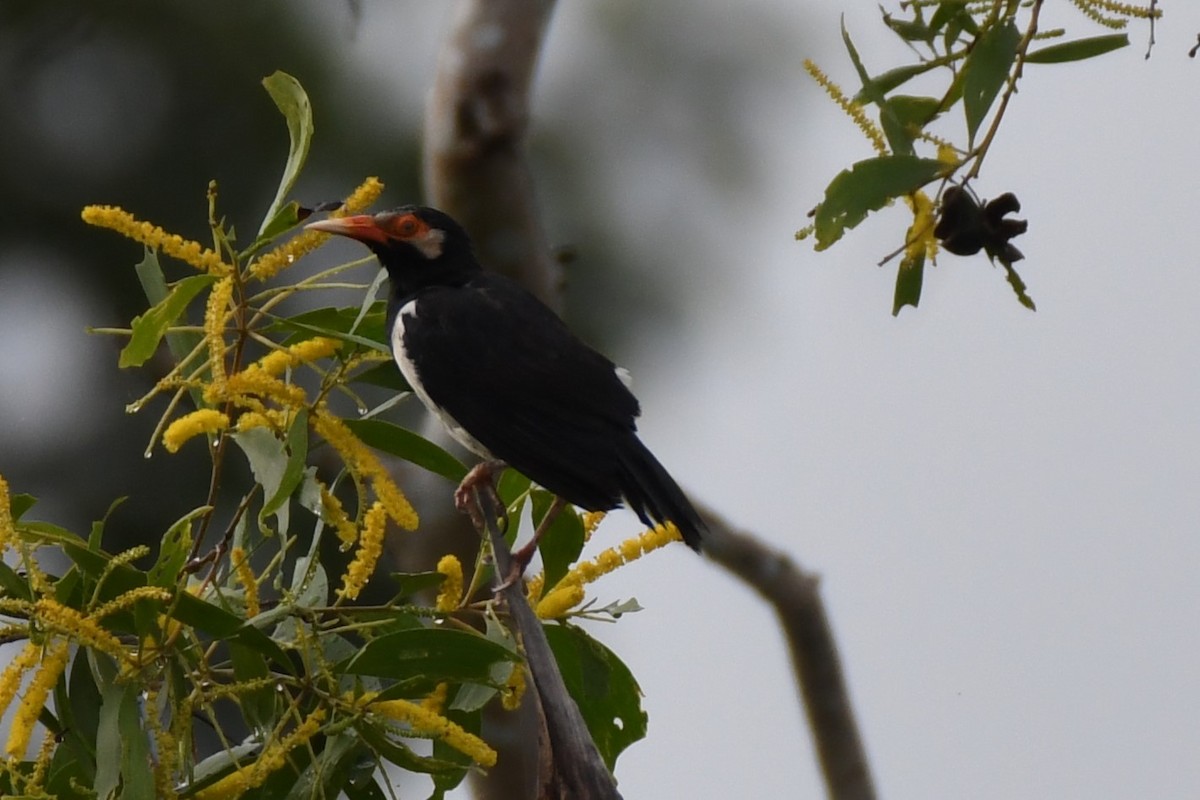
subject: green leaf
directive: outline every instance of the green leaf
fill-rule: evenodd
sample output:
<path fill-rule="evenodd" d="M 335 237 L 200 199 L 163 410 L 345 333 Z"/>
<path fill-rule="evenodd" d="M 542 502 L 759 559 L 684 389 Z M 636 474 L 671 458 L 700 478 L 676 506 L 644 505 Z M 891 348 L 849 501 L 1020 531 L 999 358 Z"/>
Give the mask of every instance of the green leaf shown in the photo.
<path fill-rule="evenodd" d="M 885 95 L 913 78 L 931 70 L 935 65 L 929 62 L 901 66 L 890 69 L 871 79 L 871 85 L 879 92 Z M 864 89 L 853 98 L 858 102 L 867 102 L 868 98 Z"/>
<path fill-rule="evenodd" d="M 303 463 L 298 471 L 284 443 L 265 427 L 233 432 L 232 437 L 247 458 L 256 481 L 263 487 L 264 506 L 259 515 L 259 527 L 265 526 L 267 518 L 273 513 L 277 518 L 279 531 L 284 534 L 288 529 L 290 508 L 286 503 L 277 502 L 273 508 L 267 508 L 281 493 L 285 500 L 299 483 L 303 475 Z M 289 431 L 289 441 L 293 432 Z"/>
<path fill-rule="evenodd" d="M 391 573 L 390 577 L 397 586 L 396 600 L 412 597 L 417 594 L 440 587 L 446 576 L 436 571 L 429 572 L 407 573 Z"/>
<path fill-rule="evenodd" d="M 191 531 L 193 521 L 211 510 L 211 506 L 203 506 L 193 510 L 173 524 L 161 540 L 158 558 L 148 572 L 148 584 L 171 589 L 179 584 L 179 575 L 188 558 L 193 542 Z"/>
<path fill-rule="evenodd" d="M 301 773 L 286 796 L 286 800 L 309 800 L 313 798 L 335 798 L 340 796 L 343 786 L 349 779 L 350 773 L 364 754 L 361 738 L 345 731 L 328 739 L 318 755 Z"/>
<path fill-rule="evenodd" d="M 816 209 L 815 220 L 816 250 L 824 250 L 839 240 L 847 229 L 852 229 L 864 220 L 869 212 L 880 209 L 893 199 L 911 193 L 932 180 L 946 169 L 947 165 L 936 160 L 900 155 L 877 157 L 860 161 L 834 178 L 826 189 L 824 200 Z"/>
<path fill-rule="evenodd" d="M 265 221 L 263 229 L 255 240 L 241 255 L 246 257 L 258 251 L 276 237 L 299 224 L 305 218 L 301 216 L 301 207 L 297 201 L 289 201 L 277 210 L 274 216 Z"/>
<path fill-rule="evenodd" d="M 925 263 L 925 254 L 921 253 L 911 261 L 906 257 L 902 262 L 898 271 L 895 289 L 893 308 L 893 316 L 897 316 L 904 306 L 918 307 L 923 281 L 923 274 Z"/>
<path fill-rule="evenodd" d="M 246 720 L 255 730 L 271 730 L 278 721 L 278 710 L 275 690 L 270 686 L 261 686 L 253 690 L 244 690 L 239 693 L 239 705 Z M 234 641 L 228 648 L 235 681 L 248 682 L 263 678 L 268 678 L 271 674 L 265 658 L 259 653 Z"/>
<path fill-rule="evenodd" d="M 402 458 L 456 483 L 460 482 L 466 475 L 467 469 L 459 460 L 439 446 L 413 432 L 392 423 L 377 419 L 359 420 L 346 419 L 345 423 L 358 438 L 371 447 Z"/>
<path fill-rule="evenodd" d="M 544 624 L 543 628 L 567 688 L 583 716 L 592 737 L 607 766 L 612 770 L 620 753 L 631 744 L 645 737 L 648 716 L 641 706 L 641 691 L 629 668 L 610 650 L 574 625 Z"/>
<path fill-rule="evenodd" d="M 398 367 L 392 359 L 388 361 L 380 363 L 349 378 L 350 382 L 357 382 L 392 390 L 398 392 L 409 392 L 411 388 L 400 372 Z"/>
<path fill-rule="evenodd" d="M 455 761 L 419 756 L 401 741 L 393 737 L 387 727 L 382 724 L 366 718 L 361 718 L 354 725 L 355 729 L 375 752 L 391 763 L 407 771 L 426 774 L 434 774 L 462 771 L 462 766 Z"/>
<path fill-rule="evenodd" d="M 288 434 L 286 447 L 287 453 L 287 461 L 279 485 L 265 502 L 260 514 L 260 522 L 272 513 L 279 513 L 281 530 L 286 530 L 287 517 L 280 511 L 301 482 L 306 465 L 308 449 L 308 410 L 301 409 L 296 415 Z"/>
<path fill-rule="evenodd" d="M 1121 33 L 1092 37 L 1051 45 L 1029 53 L 1025 62 L 1042 64 L 1061 63 L 1089 59 L 1124 47 L 1129 44 L 1128 34 Z"/>
<path fill-rule="evenodd" d="M 352 308 L 328 308 L 318 309 L 288 318 L 276 318 L 269 330 L 289 329 L 296 332 L 282 342 L 288 345 L 317 336 L 325 336 L 360 345 L 368 349 L 390 354 L 390 348 L 385 335 L 385 313 L 381 304 L 379 309 L 366 315 L 354 334 L 348 333 L 358 316 L 358 312 Z"/>
<path fill-rule="evenodd" d="M 942 101 L 936 98 L 904 95 L 899 95 L 889 98 L 889 104 L 902 125 L 922 128 L 934 119 L 941 111 Z"/>
<path fill-rule="evenodd" d="M 142 717 L 139 699 L 141 688 L 135 681 L 125 684 L 119 711 L 118 727 L 122 753 L 121 773 L 123 798 L 149 798 L 155 796 L 154 778 L 151 768 L 152 762 L 147 734 L 141 723 Z"/>
<path fill-rule="evenodd" d="M 134 318 L 132 325 L 132 336 L 120 354 L 118 364 L 120 368 L 141 366 L 153 355 L 169 326 L 174 323 L 194 298 L 201 292 L 215 282 L 216 278 L 210 275 L 195 275 L 179 281 L 163 300 L 157 303 L 144 314 Z"/>
<path fill-rule="evenodd" d="M 1036 311 L 1036 307 L 1034 302 L 1028 293 L 1026 285 L 1011 264 L 1001 261 L 1002 265 L 1006 272 L 1006 278 L 1016 295 L 1019 302 L 1025 307 L 1032 311 Z"/>
<path fill-rule="evenodd" d="M 889 145 L 894 153 L 902 155 L 911 155 L 913 151 L 912 136 L 901 122 L 885 97 L 885 93 L 876 86 L 866 70 L 850 37 L 843 20 L 841 28 L 844 44 L 863 85 L 861 92 L 870 102 L 875 104 L 880 110 L 880 122 Z"/>
<path fill-rule="evenodd" d="M 12 519 L 16 522 L 20 521 L 24 514 L 35 505 L 37 501 L 34 496 L 22 493 L 20 494 L 14 494 L 10 496 L 10 511 Z"/>
<path fill-rule="evenodd" d="M 582 521 L 576 511 L 570 507 L 565 507 L 552 522 L 539 544 L 538 550 L 543 562 L 544 574 L 543 597 L 568 573 L 570 567 L 579 557 L 584 545 L 584 531 Z M 556 498 L 550 492 L 543 490 L 535 490 L 533 494 L 533 519 L 540 522 Z"/>
<path fill-rule="evenodd" d="M 296 667 L 277 642 L 236 615 L 182 590 L 177 594 L 174 605 L 170 608 L 170 617 L 190 627 L 215 639 L 238 642 L 267 657 L 270 661 L 290 674 L 295 674 Z"/>
<path fill-rule="evenodd" d="M 973 147 L 975 135 L 1008 77 L 1013 64 L 1021 37 L 1014 23 L 1010 20 L 984 31 L 967 57 L 963 66 L 963 101 L 970 143 Z"/>
<path fill-rule="evenodd" d="M 414 628 L 380 636 L 367 643 L 340 671 L 347 674 L 369 675 L 432 686 L 441 681 L 492 683 L 492 665 L 499 661 L 514 661 L 517 657 L 503 646 L 480 635 L 463 631 L 443 628 Z"/>
<path fill-rule="evenodd" d="M 275 219 L 284 204 L 284 200 L 297 179 L 306 159 L 314 130 L 310 100 L 301 85 L 293 76 L 277 70 L 261 82 L 285 118 L 289 134 L 289 154 L 276 196 L 266 214 L 258 235 L 262 236 Z"/>

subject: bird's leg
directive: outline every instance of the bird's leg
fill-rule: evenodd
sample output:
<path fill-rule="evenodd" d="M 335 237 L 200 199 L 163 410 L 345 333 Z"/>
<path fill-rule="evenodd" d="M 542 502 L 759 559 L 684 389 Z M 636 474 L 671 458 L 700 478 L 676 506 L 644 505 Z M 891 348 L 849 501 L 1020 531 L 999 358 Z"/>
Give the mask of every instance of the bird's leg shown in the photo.
<path fill-rule="evenodd" d="M 485 460 L 473 466 L 456 489 L 454 495 L 455 505 L 460 512 L 469 513 L 472 507 L 472 492 L 477 489 L 485 490 L 496 496 L 494 478 L 495 474 L 504 469 L 506 465 L 502 460 Z"/>
<path fill-rule="evenodd" d="M 541 538 L 548 530 L 568 503 L 561 497 L 557 496 L 536 528 L 530 541 L 526 544 L 511 554 L 513 563 L 510 573 L 501 584 L 496 587 L 495 591 L 499 591 L 511 585 L 521 578 L 537 549 Z"/>

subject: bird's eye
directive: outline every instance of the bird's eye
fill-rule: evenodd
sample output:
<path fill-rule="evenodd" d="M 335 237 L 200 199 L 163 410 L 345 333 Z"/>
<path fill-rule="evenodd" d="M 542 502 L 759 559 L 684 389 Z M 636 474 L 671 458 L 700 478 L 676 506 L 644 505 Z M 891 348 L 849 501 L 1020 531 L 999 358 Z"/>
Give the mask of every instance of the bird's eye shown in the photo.
<path fill-rule="evenodd" d="M 422 227 L 421 222 L 414 217 L 409 215 L 396 220 L 394 227 L 396 235 L 402 238 L 409 238 L 419 233 Z"/>

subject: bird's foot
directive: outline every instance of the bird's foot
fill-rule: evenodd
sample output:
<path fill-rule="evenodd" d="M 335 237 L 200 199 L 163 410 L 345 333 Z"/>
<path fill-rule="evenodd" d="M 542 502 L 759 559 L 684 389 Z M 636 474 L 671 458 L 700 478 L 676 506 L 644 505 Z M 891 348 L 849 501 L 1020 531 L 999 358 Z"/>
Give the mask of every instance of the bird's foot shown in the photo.
<path fill-rule="evenodd" d="M 475 490 L 482 489 L 491 493 L 498 501 L 493 477 L 506 466 L 503 461 L 495 460 L 488 460 L 476 464 L 467 474 L 456 489 L 454 495 L 455 505 L 460 512 L 467 513 L 472 513 L 474 507 L 472 494 Z"/>

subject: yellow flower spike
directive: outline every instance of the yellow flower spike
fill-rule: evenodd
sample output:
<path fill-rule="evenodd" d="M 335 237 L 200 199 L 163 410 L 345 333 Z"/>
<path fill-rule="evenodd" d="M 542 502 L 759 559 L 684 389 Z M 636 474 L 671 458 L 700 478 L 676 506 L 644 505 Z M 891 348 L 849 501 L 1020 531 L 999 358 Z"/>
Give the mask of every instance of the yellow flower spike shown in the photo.
<path fill-rule="evenodd" d="M 165 603 L 170 601 L 174 595 L 169 590 L 152 586 L 136 587 L 94 609 L 91 613 L 92 618 L 101 619 L 114 613 L 128 609 L 140 600 L 145 599 L 155 600 Z"/>
<path fill-rule="evenodd" d="M 8 485 L 4 478 L 0 475 L 0 556 L 15 538 L 15 528 L 11 513 L 11 500 Z"/>
<path fill-rule="evenodd" d="M 157 757 L 153 765 L 155 785 L 157 797 L 169 800 L 177 796 L 174 786 L 174 775 L 178 767 L 179 748 L 174 734 L 168 727 L 164 727 L 159 712 L 159 688 L 151 687 L 146 690 L 146 700 L 144 705 L 147 728 L 153 739 L 157 752 Z"/>
<path fill-rule="evenodd" d="M 43 739 L 34 763 L 34 769 L 24 790 L 26 794 L 46 794 L 43 787 L 51 761 L 56 751 L 59 740 L 58 735 L 48 730 Z"/>
<path fill-rule="evenodd" d="M 171 453 L 176 453 L 187 440 L 202 434 L 209 435 L 225 429 L 229 426 L 229 419 L 227 415 L 214 409 L 200 409 L 176 420 L 171 423 L 163 434 L 162 441 L 166 450 Z"/>
<path fill-rule="evenodd" d="M 376 501 L 365 515 L 363 529 L 359 538 L 358 549 L 354 558 L 348 566 L 343 581 L 342 587 L 337 590 L 338 598 L 355 599 L 369 580 L 381 555 L 386 526 L 387 513 L 382 503 Z"/>
<path fill-rule="evenodd" d="M 319 406 L 311 417 L 314 428 L 342 457 L 352 472 L 361 477 L 369 479 L 376 496 L 386 509 L 389 517 L 401 527 L 407 530 L 415 530 L 419 523 L 416 512 L 373 452 L 351 432 L 344 422 L 328 412 L 324 406 Z"/>
<path fill-rule="evenodd" d="M 467 731 L 459 725 L 439 714 L 408 700 L 395 699 L 367 703 L 366 709 L 392 720 L 408 724 L 416 733 L 438 739 L 447 745 L 469 757 L 481 766 L 490 767 L 496 763 L 498 753 L 479 737 Z"/>
<path fill-rule="evenodd" d="M 449 686 L 447 682 L 440 682 L 435 688 L 421 703 L 422 708 L 435 713 L 441 713 L 447 699 Z"/>
<path fill-rule="evenodd" d="M 606 516 L 607 512 L 601 511 L 590 511 L 583 514 L 582 521 L 584 532 L 584 538 L 585 542 L 589 541 L 593 533 Z"/>
<path fill-rule="evenodd" d="M 54 645 L 46 654 L 18 706 L 12 721 L 5 750 L 10 758 L 23 758 L 35 724 L 46 703 L 46 699 L 65 669 L 69 655 L 69 646 L 65 640 Z"/>
<path fill-rule="evenodd" d="M 180 236 L 166 233 L 162 228 L 147 222 L 137 220 L 132 214 L 117 206 L 89 205 L 82 210 L 81 217 L 88 224 L 113 230 L 125 236 L 187 263 L 201 271 L 220 277 L 232 275 L 233 268 L 223 260 L 219 253 L 205 248 L 197 242 L 184 239 Z"/>
<path fill-rule="evenodd" d="M 93 617 L 86 617 L 74 609 L 63 605 L 52 599 L 44 597 L 35 603 L 35 614 L 42 625 L 64 635 L 74 638 L 83 644 L 111 655 L 124 662 L 128 659 L 128 655 L 121 643 L 114 635 L 105 629 Z"/>
<path fill-rule="evenodd" d="M 342 341 L 326 337 L 316 337 L 296 343 L 288 348 L 271 351 L 247 370 L 257 370 L 276 378 L 283 373 L 285 369 L 304 363 L 309 363 L 331 355 L 341 348 Z"/>
<path fill-rule="evenodd" d="M 344 548 L 348 548 L 358 539 L 358 530 L 353 521 L 350 520 L 339 499 L 322 484 L 321 489 L 321 500 L 323 512 L 322 517 L 326 524 L 334 528 L 338 537 L 343 543 Z"/>
<path fill-rule="evenodd" d="M 847 97 L 841 89 L 810 59 L 805 59 L 803 66 L 816 83 L 822 87 L 829 96 L 851 119 L 863 133 L 880 155 L 887 155 L 888 151 L 886 140 L 882 131 L 867 114 L 863 106 Z"/>
<path fill-rule="evenodd" d="M 258 427 L 265 427 L 274 430 L 278 430 L 271 419 L 264 413 L 253 411 L 248 411 L 240 415 L 237 419 L 236 428 L 240 433 Z"/>
<path fill-rule="evenodd" d="M 304 230 L 281 245 L 259 257 L 250 267 L 249 272 L 255 278 L 262 281 L 268 280 L 313 250 L 329 238 L 330 234 L 317 231 Z M 375 177 L 368 177 L 351 195 L 338 210 L 333 212 L 330 216 L 337 217 L 360 212 L 372 204 L 382 192 L 384 185 Z"/>
<path fill-rule="evenodd" d="M 209 356 L 207 363 L 210 371 L 209 385 L 205 388 L 205 399 L 212 403 L 222 392 L 226 376 L 225 361 L 227 348 L 224 337 L 227 324 L 232 314 L 231 306 L 233 299 L 233 277 L 227 277 L 214 284 L 207 299 L 203 325 L 205 340 L 208 348 Z"/>
<path fill-rule="evenodd" d="M 282 739 L 268 744 L 253 763 L 239 769 L 193 795 L 196 800 L 233 800 L 248 791 L 261 785 L 287 763 L 287 753 L 310 740 L 320 729 L 325 713 L 324 709 L 317 709 L 306 717 L 302 724 Z"/>
<path fill-rule="evenodd" d="M 915 216 L 906 234 L 905 245 L 905 257 L 902 263 L 911 265 L 920 257 L 925 256 L 932 260 L 938 252 L 938 241 L 934 234 L 936 223 L 933 212 L 934 206 L 932 201 L 924 191 L 918 191 L 904 198 Z"/>
<path fill-rule="evenodd" d="M 520 706 L 526 687 L 525 669 L 523 665 L 515 664 L 505 685 L 501 690 L 500 696 L 502 708 L 509 711 L 515 710 Z"/>
<path fill-rule="evenodd" d="M 283 381 L 255 369 L 248 369 L 229 377 L 226 381 L 225 388 L 228 397 L 235 402 L 243 403 L 256 397 L 273 401 L 287 408 L 301 408 L 307 403 L 307 395 L 301 387 Z"/>
<path fill-rule="evenodd" d="M 437 596 L 436 609 L 442 612 L 454 611 L 461 604 L 464 584 L 463 568 L 458 558 L 452 554 L 447 554 L 442 557 L 437 564 L 436 571 L 444 575 L 445 579 Z"/>
<path fill-rule="evenodd" d="M 953 145 L 946 142 L 938 143 L 937 152 L 937 160 L 950 166 L 957 166 L 961 160 L 959 152 Z"/>
<path fill-rule="evenodd" d="M 42 650 L 41 646 L 29 640 L 22 650 L 8 665 L 0 676 L 0 717 L 4 714 L 15 697 L 25 672 L 37 664 Z"/>
<path fill-rule="evenodd" d="M 557 586 L 536 605 L 535 614 L 542 619 L 557 619 L 566 615 L 569 611 L 583 602 L 585 598 L 585 593 L 582 585 L 573 582 L 569 583 L 563 582 Z"/>
<path fill-rule="evenodd" d="M 235 547 L 231 550 L 230 557 L 238 582 L 243 588 L 246 617 L 251 618 L 257 616 L 260 612 L 260 607 L 258 591 L 258 580 L 249 563 L 248 557 L 243 547 Z"/>
<path fill-rule="evenodd" d="M 544 572 L 529 579 L 526 583 L 526 594 L 528 602 L 532 605 L 536 605 L 540 598 L 544 585 Z"/>

